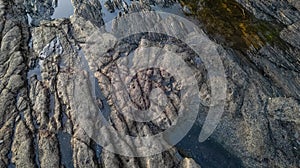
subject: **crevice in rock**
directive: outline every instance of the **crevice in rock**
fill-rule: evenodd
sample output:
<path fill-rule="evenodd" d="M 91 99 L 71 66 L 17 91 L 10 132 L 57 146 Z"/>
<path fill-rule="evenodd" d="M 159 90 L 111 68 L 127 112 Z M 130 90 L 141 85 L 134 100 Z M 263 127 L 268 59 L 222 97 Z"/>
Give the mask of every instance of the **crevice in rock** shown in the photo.
<path fill-rule="evenodd" d="M 60 159 L 61 165 L 67 168 L 74 168 L 73 157 L 73 151 L 71 143 L 71 139 L 72 137 L 71 135 L 67 133 L 62 131 L 58 131 L 57 136 L 57 140 L 58 138 L 59 143 Z"/>

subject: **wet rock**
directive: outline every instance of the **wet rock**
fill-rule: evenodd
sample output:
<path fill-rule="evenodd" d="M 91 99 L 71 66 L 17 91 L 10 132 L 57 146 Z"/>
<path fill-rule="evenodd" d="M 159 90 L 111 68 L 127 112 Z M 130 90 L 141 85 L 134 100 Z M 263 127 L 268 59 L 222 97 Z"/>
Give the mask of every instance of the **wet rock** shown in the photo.
<path fill-rule="evenodd" d="M 296 0 L 288 0 L 288 2 L 300 11 L 300 2 Z"/>
<path fill-rule="evenodd" d="M 275 20 L 280 22 L 286 25 L 289 25 L 299 21 L 300 17 L 299 5 L 300 4 L 295 1 L 287 1 L 283 0 L 277 1 L 278 0 L 265 1 L 249 0 L 251 1 L 245 0 L 236 0 L 257 17 L 261 19 L 268 20 Z"/>
<path fill-rule="evenodd" d="M 111 13 L 115 12 L 115 8 L 113 3 L 109 0 L 104 3 L 104 7 L 108 9 L 107 10 Z"/>
<path fill-rule="evenodd" d="M 116 0 L 107 0 L 109 1 L 105 1 L 104 6 L 108 11 L 112 13 L 118 10 L 121 13 L 128 13 L 151 10 L 152 7 L 155 6 L 161 6 L 164 8 L 170 7 L 174 5 L 177 2 L 173 0 L 150 0 L 134 1 Z"/>
<path fill-rule="evenodd" d="M 292 167 L 297 167 L 298 163 L 299 153 L 294 151 L 297 147 L 294 136 L 295 132 L 291 128 L 299 129 L 297 121 L 285 122 L 283 118 L 272 119 L 267 108 L 270 104 L 269 100 L 278 99 L 283 99 L 286 97 L 299 100 L 299 53 L 297 40 L 292 40 L 298 35 L 296 26 L 290 26 L 281 32 L 281 39 L 278 34 L 273 36 L 275 41 L 274 43 L 267 42 L 259 47 L 245 49 L 241 48 L 219 50 L 227 76 L 227 105 L 223 114 L 223 118 L 212 136 L 213 139 L 222 144 L 228 150 L 233 153 L 241 159 L 245 167 L 261 166 L 262 167 L 272 167 L 276 165 Z M 284 19 L 278 17 L 276 20 L 283 23 L 297 25 L 298 19 L 298 15 L 285 1 L 280 4 L 286 7 L 285 12 L 290 13 L 289 17 Z M 207 1 L 201 5 L 206 10 L 200 9 L 200 11 L 213 14 L 214 18 L 223 18 L 219 15 L 214 15 L 216 12 L 214 6 Z M 208 25 L 223 25 L 215 20 L 206 19 L 194 10 L 201 21 Z M 253 12 L 257 17 L 260 12 L 256 13 L 254 11 L 261 8 L 254 7 L 261 2 L 257 1 L 253 2 L 246 1 L 250 3 L 246 8 Z M 230 13 L 234 13 L 233 9 L 229 5 L 236 2 L 226 3 L 229 1 L 218 1 L 222 3 L 220 10 L 225 9 Z M 210 97 L 210 92 L 209 87 L 200 89 L 201 98 Z M 299 105 L 298 101 L 293 101 L 289 105 L 294 113 Z M 243 18 L 248 15 L 246 9 L 239 7 L 240 13 Z M 200 113 L 199 122 L 203 123 L 207 113 Z M 265 8 L 269 2 L 264 2 L 263 12 L 269 12 Z M 214 35 L 215 31 L 210 33 L 212 38 L 218 39 L 218 35 Z M 221 21 L 226 21 L 236 25 L 234 19 L 224 20 Z M 277 11 L 269 6 L 270 13 Z M 228 29 L 224 35 L 231 31 L 235 31 L 234 27 L 233 29 Z M 247 29 L 246 33 L 250 33 L 251 29 Z M 278 129 L 277 133 L 272 132 L 276 129 Z M 260 18 L 268 20 L 265 16 Z M 251 39 L 249 36 L 243 39 Z M 229 38 L 224 45 L 230 41 Z M 239 40 L 234 37 L 234 41 Z M 218 42 L 222 44 L 222 39 Z M 296 114 L 292 116 L 298 118 Z M 291 16 L 292 10 L 294 15 Z M 275 6 L 279 4 L 273 3 Z M 290 102 L 287 98 L 286 101 Z M 196 4 L 190 4 L 191 6 Z"/>
<path fill-rule="evenodd" d="M 193 159 L 189 158 L 184 158 L 180 164 L 180 167 L 185 168 L 200 168 L 200 167 Z"/>
<path fill-rule="evenodd" d="M 266 79 L 258 74 L 258 72 L 241 69 L 231 60 L 224 60 L 224 65 L 228 75 L 227 105 L 221 122 L 218 126 L 213 136 L 213 138 L 217 140 L 235 154 L 240 157 L 246 167 L 250 167 L 259 165 L 266 167 L 277 165 L 286 166 L 294 166 L 298 164 L 296 159 L 290 159 L 283 157 L 284 154 L 274 155 L 278 149 L 278 145 L 273 144 L 274 134 L 269 125 L 271 119 L 268 113 L 267 106 L 269 106 L 270 100 L 279 95 L 285 95 L 287 94 L 297 99 L 298 96 L 289 91 L 288 87 L 292 87 L 296 86 L 297 80 L 293 80 L 299 74 L 289 70 L 289 73 L 295 75 L 295 77 L 281 76 L 284 78 L 288 78 L 287 81 L 292 79 L 291 83 L 287 82 L 279 83 L 279 78 L 276 79 L 275 75 L 284 72 L 281 68 L 280 73 L 275 65 L 264 61 L 264 66 L 269 66 L 269 71 L 265 72 L 269 75 L 282 86 L 280 91 L 275 83 L 270 84 L 270 78 Z M 290 138 L 276 140 L 285 144 L 290 144 L 288 148 L 293 149 L 292 141 L 288 140 L 288 139 L 293 137 L 294 132 L 290 130 L 290 135 L 285 135 Z M 293 151 L 288 150 L 284 150 L 284 153 L 293 156 L 289 158 L 299 158 L 298 154 L 295 155 Z M 278 119 L 278 122 L 274 123 L 276 128 L 280 127 L 280 123 L 282 119 Z M 290 103 L 290 107 L 299 105 L 298 102 Z M 297 122 L 293 122 L 292 127 L 298 129 Z M 294 112 L 297 111 L 297 108 L 292 108 Z M 287 128 L 280 128 L 281 131 Z M 253 157 L 257 159 L 249 159 Z M 201 115 L 201 118 L 206 117 Z M 287 88 L 283 89 L 285 85 Z M 224 137 L 231 137 L 229 139 Z M 295 114 L 294 117 L 298 118 Z"/>
<path fill-rule="evenodd" d="M 70 110 L 70 101 L 72 101 L 72 81 L 74 71 L 73 66 L 78 56 L 78 45 L 76 39 L 72 39 L 72 37 L 66 32 L 71 31 L 72 24 L 67 20 L 55 20 L 57 21 L 49 22 L 45 21 L 41 23 L 39 27 L 34 28 L 33 33 L 36 36 L 33 39 L 33 48 L 37 59 L 41 70 L 42 80 L 33 79 L 31 82 L 31 92 L 30 96 L 33 101 L 33 108 L 39 128 L 39 148 L 41 153 L 40 158 L 45 160 L 40 162 L 45 166 L 50 165 L 57 167 L 54 165 L 62 165 L 68 167 L 87 167 L 85 166 L 97 167 L 100 162 L 94 161 L 95 153 L 92 146 L 86 144 L 90 144 L 90 138 L 84 134 L 78 134 L 78 125 L 73 125 L 74 120 L 72 108 Z M 46 157 L 50 157 L 53 156 L 52 159 L 45 159 Z M 90 24 L 95 28 L 96 28 L 94 24 Z M 50 147 L 53 151 L 49 151 Z"/>
<path fill-rule="evenodd" d="M 286 41 L 290 44 L 299 49 L 300 49 L 300 43 L 298 39 L 300 38 L 300 21 L 295 23 L 291 25 L 290 25 L 282 31 L 281 30 L 280 37 Z"/>
<path fill-rule="evenodd" d="M 32 19 L 31 24 L 34 26 L 38 26 L 41 21 L 44 20 L 51 20 L 51 18 L 52 14 L 53 16 L 54 10 L 57 6 L 58 0 L 48 0 L 44 1 L 34 0 L 26 0 L 25 3 L 26 9 Z"/>
<path fill-rule="evenodd" d="M 101 4 L 111 12 L 122 11 L 118 20 L 112 23 L 112 31 L 134 32 L 136 24 L 143 20 L 129 20 L 129 25 L 119 20 L 128 13 L 153 10 L 154 5 L 168 7 L 174 4 L 174 0 L 145 0 L 137 2 L 114 0 L 102 4 L 97 0 L 88 1 L 72 0 L 75 14 L 69 19 L 50 19 L 57 4 L 56 0 L 44 1 L 26 0 L 24 6 L 22 1 L 0 0 L 0 35 L 1 39 L 0 70 L 0 110 L 0 167 L 126 167 L 200 167 L 201 160 L 215 161 L 206 158 L 216 156 L 227 161 L 221 162 L 230 165 L 224 153 L 213 149 L 199 157 L 187 158 L 183 149 L 172 148 L 162 153 L 145 157 L 127 157 L 96 148 L 95 142 L 80 127 L 75 116 L 78 105 L 74 100 L 74 96 L 83 97 L 88 103 L 91 98 L 88 92 L 90 88 L 89 72 L 97 78 L 94 84 L 98 85 L 95 106 L 88 106 L 91 111 L 95 107 L 100 108 L 116 130 L 122 133 L 133 136 L 144 136 L 157 134 L 169 128 L 177 119 L 176 111 L 179 98 L 178 85 L 166 71 L 155 69 L 148 69 L 137 73 L 131 80 L 130 97 L 134 105 L 143 110 L 150 108 L 150 101 L 158 100 L 155 109 L 160 109 L 169 99 L 168 109 L 152 123 L 133 122 L 129 117 L 120 115 L 112 95 L 111 85 L 118 76 L 116 62 L 122 58 L 132 56 L 133 53 L 145 55 L 147 47 L 157 47 L 180 54 L 192 70 L 196 77 L 202 102 L 197 124 L 202 125 L 207 115 L 211 98 L 210 78 L 207 74 L 202 60 L 186 46 L 177 40 L 157 34 L 138 34 L 128 37 L 122 43 L 113 40 L 101 41 L 110 44 L 106 46 L 99 44 L 97 49 L 98 55 L 84 55 L 82 48 L 86 47 L 88 38 L 104 24 Z M 245 24 L 238 24 L 239 34 L 234 38 L 253 37 L 249 39 L 236 40 L 238 45 L 241 40 L 253 47 L 248 50 L 228 45 L 221 43 L 224 47 L 207 38 L 201 43 L 201 47 L 208 45 L 218 48 L 212 55 L 220 55 L 227 77 L 226 107 L 221 121 L 211 138 L 231 153 L 236 160 L 241 160 L 242 164 L 231 164 L 249 167 L 298 167 L 300 158 L 299 119 L 299 50 L 299 2 L 294 0 L 282 1 L 251 1 L 237 0 L 257 17 L 268 21 L 273 20 L 288 25 L 279 35 L 285 41 L 273 42 L 251 32 Z M 170 33 L 185 28 L 172 18 L 159 25 L 156 30 L 164 30 Z M 26 10 L 32 18 L 31 36 L 33 44 L 30 50 L 28 45 L 29 39 Z M 73 89 L 79 85 L 81 95 L 76 95 Z M 187 5 L 182 9 L 190 14 L 194 13 Z M 163 19 L 151 14 L 157 24 Z M 244 8 L 239 8 L 241 15 L 248 15 Z M 153 24 L 146 21 L 140 27 Z M 155 87 L 161 88 L 164 92 L 155 91 Z M 32 63 L 32 67 L 27 66 L 29 58 Z M 150 99 L 153 90 L 153 95 L 159 99 Z M 165 93 L 170 94 L 167 98 L 161 95 Z M 89 70 L 79 71 L 89 66 Z M 224 8 L 230 11 L 225 2 Z M 106 35 L 102 29 L 100 35 Z M 117 103 L 126 104 L 126 100 Z M 179 37 L 184 37 L 182 31 Z"/>

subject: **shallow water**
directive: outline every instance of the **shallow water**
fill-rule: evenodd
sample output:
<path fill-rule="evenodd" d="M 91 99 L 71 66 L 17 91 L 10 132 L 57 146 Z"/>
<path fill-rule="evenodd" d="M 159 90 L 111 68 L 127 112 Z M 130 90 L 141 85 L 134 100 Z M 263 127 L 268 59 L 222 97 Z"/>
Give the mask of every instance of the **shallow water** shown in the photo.
<path fill-rule="evenodd" d="M 244 7 L 233 0 L 214 0 L 216 1 L 204 0 L 199 1 L 197 0 L 180 0 L 181 4 L 189 8 L 191 12 L 190 15 L 194 17 L 200 21 L 204 29 L 211 37 L 215 39 L 223 45 L 242 51 L 251 50 L 259 50 L 263 46 L 267 44 L 275 45 L 281 47 L 286 47 L 279 36 L 279 32 L 283 29 L 283 26 L 277 23 L 273 23 L 257 19 L 254 15 L 245 9 Z"/>
<path fill-rule="evenodd" d="M 51 18 L 55 19 L 64 18 L 69 18 L 72 14 L 73 16 L 74 11 L 74 7 L 72 5 L 71 0 L 58 0 L 58 4 L 56 8 L 55 9 L 54 13 Z"/>
<path fill-rule="evenodd" d="M 218 168 L 222 165 L 223 167 L 238 168 L 243 167 L 242 163 L 240 159 L 234 156 L 224 149 L 219 143 L 215 142 L 211 139 L 209 139 L 201 143 L 198 140 L 198 134 L 199 136 L 201 130 L 201 126 L 198 124 L 196 122 L 188 133 L 176 146 L 176 147 L 179 151 L 180 154 L 185 157 L 189 157 L 194 159 L 197 163 L 201 165 L 202 168 Z"/>
<path fill-rule="evenodd" d="M 105 23 L 107 23 L 111 21 L 118 16 L 118 13 L 122 11 L 121 10 L 115 9 L 115 12 L 109 12 L 105 6 L 104 8 L 104 5 L 107 0 L 99 0 L 100 3 L 102 7 L 102 17 Z M 130 0 L 125 0 L 125 1 L 129 7 L 129 5 L 130 5 L 132 1 Z"/>
<path fill-rule="evenodd" d="M 60 152 L 61 156 L 61 163 L 63 166 L 64 167 L 68 168 L 72 168 L 74 167 L 73 160 L 73 152 L 71 142 L 71 135 L 65 132 L 59 131 L 57 136 L 59 143 Z"/>
<path fill-rule="evenodd" d="M 72 5 L 71 0 L 57 0 L 59 1 L 53 0 L 47 0 L 43 1 L 33 0 L 27 0 L 23 3 L 26 7 L 28 21 L 29 25 L 34 26 L 39 26 L 40 22 L 40 21 L 45 20 L 57 19 L 64 18 L 69 18 L 74 13 L 74 9 Z"/>

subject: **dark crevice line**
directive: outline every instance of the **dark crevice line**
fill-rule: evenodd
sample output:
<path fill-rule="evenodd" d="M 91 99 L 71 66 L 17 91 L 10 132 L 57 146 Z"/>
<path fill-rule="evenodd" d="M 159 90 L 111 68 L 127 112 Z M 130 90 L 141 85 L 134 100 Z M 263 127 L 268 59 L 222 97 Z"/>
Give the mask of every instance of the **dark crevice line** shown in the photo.
<path fill-rule="evenodd" d="M 16 122 L 14 118 L 12 125 L 13 125 L 13 129 L 11 137 L 11 141 L 9 149 L 10 149 L 8 153 L 7 154 L 8 162 L 9 160 L 7 167 L 10 168 L 15 168 L 15 165 L 12 161 L 12 147 L 13 143 L 16 130 Z"/>

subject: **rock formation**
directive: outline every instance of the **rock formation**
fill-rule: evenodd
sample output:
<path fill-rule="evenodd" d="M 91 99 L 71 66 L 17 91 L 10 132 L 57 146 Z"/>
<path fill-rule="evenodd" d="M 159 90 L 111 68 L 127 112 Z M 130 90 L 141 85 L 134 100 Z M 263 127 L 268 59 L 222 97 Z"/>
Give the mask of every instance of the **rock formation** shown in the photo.
<path fill-rule="evenodd" d="M 300 167 L 300 37 L 300 8 L 297 0 L 266 1 L 260 0 L 216 0 L 213 4 L 206 0 L 178 1 L 170 0 L 143 0 L 139 1 L 109 0 L 104 2 L 97 0 L 72 0 L 74 14 L 68 18 L 51 19 L 59 0 L 0 0 L 0 74 L 0 167 L 139 167 L 180 167 L 185 168 L 208 167 L 259 167 Z M 135 137 L 155 135 L 166 130 L 177 121 L 178 111 L 181 92 L 176 89 L 180 84 L 171 76 L 173 72 L 167 72 L 157 69 L 148 69 L 141 71 L 131 80 L 129 94 L 133 103 L 137 108 L 145 110 L 150 108 L 150 95 L 157 87 L 164 91 L 155 93 L 154 98 L 166 93 L 168 104 L 162 115 L 152 122 L 136 122 L 126 116 L 120 114 L 114 98 L 119 88 L 112 92 L 121 59 L 126 58 L 130 59 L 134 53 L 144 55 L 147 47 L 156 47 L 162 50 L 169 50 L 181 56 L 195 77 L 202 102 L 199 108 L 197 119 L 189 133 L 176 145 L 158 154 L 142 157 L 132 157 L 116 154 L 108 150 L 79 125 L 76 110 L 82 108 L 91 110 L 100 109 L 116 131 Z M 220 122 L 209 139 L 202 143 L 198 142 L 198 136 L 208 114 L 213 93 L 210 84 L 214 78 L 209 75 L 201 57 L 179 39 L 156 33 L 138 33 L 125 38 L 121 41 L 107 40 L 91 51 L 98 55 L 87 55 L 85 49 L 93 45 L 89 43 L 95 31 L 105 35 L 105 28 L 121 32 L 132 31 L 142 20 L 130 20 L 125 24 L 120 21 L 133 12 L 141 12 L 146 16 L 151 11 L 167 11 L 172 10 L 199 26 L 199 32 L 203 38 L 196 43 L 215 49 L 213 53 L 202 51 L 217 56 L 222 62 L 226 78 L 227 86 L 224 111 Z M 145 25 L 151 25 L 153 20 L 159 24 L 158 29 L 172 33 L 179 29 L 188 31 L 189 27 L 171 18 L 167 21 L 155 14 Z M 90 102 L 89 90 L 95 90 L 95 106 L 81 107 L 80 102 Z M 160 109 L 166 98 L 158 98 L 156 109 Z M 110 23 L 106 22 L 109 15 L 118 18 Z M 91 75 L 96 78 L 95 82 L 89 79 Z M 73 92 L 77 86 L 81 92 Z M 174 7 L 180 3 L 182 7 L 178 8 Z"/>

